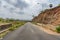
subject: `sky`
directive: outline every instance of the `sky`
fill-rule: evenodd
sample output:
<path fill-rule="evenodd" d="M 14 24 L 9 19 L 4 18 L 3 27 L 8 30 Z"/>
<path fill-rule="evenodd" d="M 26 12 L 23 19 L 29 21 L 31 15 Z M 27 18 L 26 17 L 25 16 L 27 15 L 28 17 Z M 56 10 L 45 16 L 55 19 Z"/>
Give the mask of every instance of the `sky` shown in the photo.
<path fill-rule="evenodd" d="M 0 17 L 5 18 L 10 18 L 22 20 L 32 20 L 33 16 L 37 16 L 41 11 L 49 8 L 49 4 L 53 4 L 53 7 L 58 6 L 56 5 L 60 4 L 60 0 L 0 0 Z"/>

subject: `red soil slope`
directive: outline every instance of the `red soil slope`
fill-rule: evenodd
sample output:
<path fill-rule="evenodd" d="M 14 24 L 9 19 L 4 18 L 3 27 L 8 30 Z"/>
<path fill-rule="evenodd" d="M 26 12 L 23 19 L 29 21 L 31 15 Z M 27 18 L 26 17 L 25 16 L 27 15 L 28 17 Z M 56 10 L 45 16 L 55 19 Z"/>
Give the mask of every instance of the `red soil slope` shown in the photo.
<path fill-rule="evenodd" d="M 45 11 L 40 13 L 37 17 L 33 18 L 33 20 L 32 21 L 41 23 L 46 24 L 59 25 L 60 25 L 60 6 L 57 6 L 57 7 L 50 9 L 45 10 Z"/>

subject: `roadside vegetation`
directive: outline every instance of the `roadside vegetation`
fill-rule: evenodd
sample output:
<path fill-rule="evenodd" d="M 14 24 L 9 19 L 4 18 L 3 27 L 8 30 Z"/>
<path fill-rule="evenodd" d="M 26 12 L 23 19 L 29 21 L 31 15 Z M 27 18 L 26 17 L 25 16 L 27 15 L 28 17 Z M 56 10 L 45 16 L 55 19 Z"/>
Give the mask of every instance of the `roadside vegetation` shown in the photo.
<path fill-rule="evenodd" d="M 27 22 L 20 21 L 16 21 L 12 23 L 12 25 L 9 30 L 12 31 L 13 31 L 19 27 L 25 24 Z"/>
<path fill-rule="evenodd" d="M 57 28 L 56 26 L 56 32 L 59 33 L 60 33 L 60 24 Z"/>
<path fill-rule="evenodd" d="M 0 34 L 0 39 L 4 39 L 2 38 L 10 31 L 6 31 Z"/>
<path fill-rule="evenodd" d="M 0 23 L 4 24 L 5 23 L 11 23 L 13 25 L 7 29 L 10 29 L 2 33 L 0 33 L 0 38 L 3 38 L 7 33 L 15 30 L 20 27 L 26 23 L 26 21 L 23 21 L 11 19 L 4 19 L 0 18 Z"/>
<path fill-rule="evenodd" d="M 30 22 L 32 23 L 37 25 L 37 22 Z"/>

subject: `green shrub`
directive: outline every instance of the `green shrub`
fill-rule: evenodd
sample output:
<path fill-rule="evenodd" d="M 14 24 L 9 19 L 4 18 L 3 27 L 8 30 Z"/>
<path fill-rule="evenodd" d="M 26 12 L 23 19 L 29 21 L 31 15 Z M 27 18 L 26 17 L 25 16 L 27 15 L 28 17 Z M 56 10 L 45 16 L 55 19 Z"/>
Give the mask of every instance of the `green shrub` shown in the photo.
<path fill-rule="evenodd" d="M 60 32 L 60 26 L 58 26 L 57 28 L 56 26 L 56 30 L 59 34 Z"/>
<path fill-rule="evenodd" d="M 12 27 L 8 30 L 13 31 L 16 29 L 13 27 Z"/>

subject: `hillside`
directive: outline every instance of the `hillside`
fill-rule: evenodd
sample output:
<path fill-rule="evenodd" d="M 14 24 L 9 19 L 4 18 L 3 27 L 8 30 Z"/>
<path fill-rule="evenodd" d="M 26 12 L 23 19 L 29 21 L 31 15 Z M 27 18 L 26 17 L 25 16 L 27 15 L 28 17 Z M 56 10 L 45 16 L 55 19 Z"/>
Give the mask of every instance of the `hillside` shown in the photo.
<path fill-rule="evenodd" d="M 49 24 L 56 25 L 60 25 L 60 6 L 57 6 L 57 7 L 49 9 L 47 9 L 39 14 L 37 17 L 33 18 L 33 20 L 32 21 L 45 24 Z"/>

